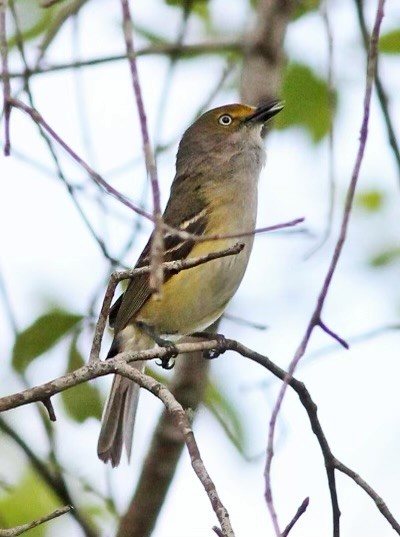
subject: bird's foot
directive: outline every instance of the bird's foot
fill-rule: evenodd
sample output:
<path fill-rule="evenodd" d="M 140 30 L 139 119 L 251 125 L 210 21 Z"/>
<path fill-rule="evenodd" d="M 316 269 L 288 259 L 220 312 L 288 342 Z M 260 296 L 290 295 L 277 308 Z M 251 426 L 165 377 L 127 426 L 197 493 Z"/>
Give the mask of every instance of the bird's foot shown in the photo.
<path fill-rule="evenodd" d="M 175 364 L 174 358 L 178 357 L 179 352 L 175 344 L 168 340 L 162 338 L 158 338 L 156 342 L 158 346 L 166 349 L 166 354 L 156 363 L 164 369 L 169 370 L 173 368 Z"/>
<path fill-rule="evenodd" d="M 226 346 L 227 340 L 223 334 L 208 332 L 197 332 L 190 335 L 193 337 L 211 340 L 216 340 L 218 345 L 215 349 L 207 350 L 203 350 L 203 357 L 206 359 L 214 359 L 218 357 L 226 351 Z"/>
<path fill-rule="evenodd" d="M 175 357 L 180 353 L 177 349 L 175 344 L 169 340 L 165 339 L 158 335 L 153 327 L 142 322 L 137 322 L 137 324 L 141 330 L 147 334 L 158 346 L 166 349 L 166 353 L 156 364 L 160 366 L 164 369 L 168 370 L 173 368 L 175 364 L 175 360 L 169 361 Z"/>

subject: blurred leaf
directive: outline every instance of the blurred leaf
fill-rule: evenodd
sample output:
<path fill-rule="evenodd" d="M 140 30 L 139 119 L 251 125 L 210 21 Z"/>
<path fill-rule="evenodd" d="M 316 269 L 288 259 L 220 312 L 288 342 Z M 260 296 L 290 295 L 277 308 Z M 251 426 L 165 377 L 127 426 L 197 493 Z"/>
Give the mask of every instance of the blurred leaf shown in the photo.
<path fill-rule="evenodd" d="M 379 210 L 382 206 L 384 201 L 384 195 L 381 191 L 375 190 L 366 190 L 359 193 L 356 198 L 356 202 L 359 207 L 369 212 L 375 212 Z"/>
<path fill-rule="evenodd" d="M 62 310 L 54 309 L 38 318 L 33 324 L 17 335 L 14 345 L 12 355 L 12 366 L 19 372 L 23 372 L 33 360 L 51 348 L 83 318 L 82 316 L 70 313 Z"/>
<path fill-rule="evenodd" d="M 26 523 L 48 514 L 61 506 L 59 501 L 37 474 L 28 469 L 23 475 L 19 483 L 12 487 L 12 490 L 0 496 L 1 526 L 13 527 L 17 525 Z M 47 532 L 48 526 L 52 522 L 48 522 L 29 531 L 29 537 L 43 537 Z"/>
<path fill-rule="evenodd" d="M 388 54 L 396 54 L 400 53 L 400 29 L 397 29 L 382 35 L 379 40 L 379 48 L 380 52 Z"/>
<path fill-rule="evenodd" d="M 15 8 L 18 20 L 18 26 L 20 30 L 23 42 L 34 39 L 44 33 L 52 19 L 52 9 L 44 9 L 39 6 L 37 1 L 31 0 L 18 0 L 15 4 Z M 15 47 L 18 41 L 17 32 L 15 32 L 9 37 L 8 44 L 9 48 Z"/>
<path fill-rule="evenodd" d="M 295 20 L 308 13 L 311 11 L 314 11 L 318 9 L 321 0 L 298 0 L 294 5 L 293 16 L 291 17 Z M 262 0 L 250 0 L 250 4 L 255 10 Z"/>
<path fill-rule="evenodd" d="M 210 380 L 206 386 L 204 398 L 203 402 L 220 424 L 229 439 L 239 452 L 242 455 L 244 455 L 244 435 L 243 426 L 239 414 L 232 401 L 230 401 Z"/>
<path fill-rule="evenodd" d="M 53 15 L 49 25 L 45 33 L 42 38 L 39 48 L 42 54 L 44 53 L 54 40 L 65 23 L 72 17 L 77 15 L 80 10 L 89 0 L 64 0 L 56 4 L 51 8 L 53 11 Z"/>
<path fill-rule="evenodd" d="M 281 96 L 285 103 L 285 111 L 277 116 L 274 124 L 277 129 L 284 129 L 293 126 L 299 126 L 305 129 L 311 136 L 312 140 L 316 143 L 328 134 L 331 122 L 328 94 L 329 96 L 329 90 L 327 82 L 323 79 L 317 76 L 308 66 L 302 64 L 292 63 L 287 66 L 282 86 Z M 336 91 L 335 93 L 335 104 L 336 102 Z"/>
<path fill-rule="evenodd" d="M 209 0 L 165 0 L 166 4 L 172 6 L 181 8 L 182 10 L 186 8 L 188 9 L 190 13 L 195 13 L 206 22 L 209 22 L 210 18 L 209 5 Z"/>
<path fill-rule="evenodd" d="M 153 44 L 158 44 L 160 45 L 169 43 L 168 39 L 167 39 L 159 34 L 152 31 L 137 23 L 135 23 L 134 28 L 136 33 L 142 37 L 143 37 Z"/>
<path fill-rule="evenodd" d="M 61 392 L 61 397 L 66 411 L 71 418 L 79 423 L 83 422 L 90 417 L 101 418 L 102 410 L 102 402 L 98 391 L 96 387 L 88 383 L 82 383 L 75 387 Z M 77 342 L 75 336 L 70 345 L 68 364 L 68 372 L 72 372 L 85 364 L 85 362 L 77 347 Z"/>
<path fill-rule="evenodd" d="M 316 11 L 319 8 L 320 0 L 299 0 L 301 1 L 295 3 L 294 11 L 293 16 L 293 21 L 312 11 Z"/>
<path fill-rule="evenodd" d="M 378 267 L 385 266 L 395 261 L 399 260 L 400 256 L 400 247 L 396 247 L 390 248 L 383 251 L 374 256 L 369 262 L 372 267 Z"/>

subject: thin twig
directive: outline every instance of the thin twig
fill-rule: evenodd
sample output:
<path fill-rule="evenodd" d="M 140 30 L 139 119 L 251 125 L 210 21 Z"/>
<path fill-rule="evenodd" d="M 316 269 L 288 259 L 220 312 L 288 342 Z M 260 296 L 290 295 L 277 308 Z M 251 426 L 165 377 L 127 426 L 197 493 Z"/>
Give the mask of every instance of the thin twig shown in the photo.
<path fill-rule="evenodd" d="M 373 500 L 379 510 L 386 519 L 391 525 L 394 530 L 400 535 L 400 526 L 399 522 L 395 519 L 389 510 L 387 506 L 383 500 L 370 485 L 367 484 L 358 474 L 336 459 L 335 460 L 335 468 L 339 471 L 347 475 L 365 491 Z"/>
<path fill-rule="evenodd" d="M 134 278 L 137 275 L 150 272 L 151 266 L 146 266 L 130 270 L 115 272 L 111 275 L 103 301 L 100 314 L 96 326 L 91 350 L 90 354 L 89 363 L 98 360 L 103 336 L 111 304 L 115 291 L 116 287 L 121 280 Z M 206 263 L 214 259 L 232 255 L 237 255 L 243 248 L 243 244 L 238 243 L 232 247 L 205 255 L 201 257 L 168 262 L 163 263 L 163 270 L 172 271 L 176 273 L 195 266 Z"/>
<path fill-rule="evenodd" d="M 118 372 L 119 364 L 127 362 L 165 357 L 171 351 L 165 347 L 138 352 L 125 352 L 105 361 L 95 361 L 76 370 L 38 386 L 10 395 L 0 398 L 0 412 L 13 409 L 21 406 L 36 402 L 93 379 Z M 334 517 L 341 513 L 337 504 L 336 488 L 334 482 L 334 474 L 335 468 L 346 473 L 350 477 L 366 491 L 373 500 L 384 517 L 400 536 L 400 527 L 387 507 L 382 510 L 383 501 L 368 484 L 334 457 L 318 417 L 317 407 L 305 385 L 292 376 L 287 381 L 298 396 L 307 413 L 311 427 L 320 446 L 323 456 L 328 479 L 331 496 L 336 499 Z M 221 352 L 231 350 L 261 365 L 282 381 L 288 379 L 288 373 L 266 357 L 231 339 L 208 340 L 175 344 L 178 354 L 204 351 L 208 351 L 217 349 Z M 146 389 L 150 389 L 142 382 L 142 377 L 136 369 L 131 368 L 131 378 Z"/>
<path fill-rule="evenodd" d="M 160 199 L 160 192 L 157 174 L 157 169 L 154 154 L 150 140 L 147 124 L 147 119 L 144 106 L 135 55 L 132 28 L 132 19 L 129 6 L 129 0 L 121 0 L 121 4 L 123 16 L 123 28 L 126 47 L 131 74 L 132 83 L 139 117 L 146 168 L 152 189 L 153 203 L 154 231 L 151 243 L 150 260 L 151 269 L 149 279 L 150 288 L 160 294 L 163 281 L 163 270 L 162 266 L 164 247 Z"/>
<path fill-rule="evenodd" d="M 0 0 L 0 51 L 2 67 L 1 70 L 1 76 L 3 80 L 3 103 L 4 125 L 4 156 L 10 156 L 10 114 L 11 110 L 10 101 L 11 91 L 8 67 L 8 50 L 6 32 L 6 16 L 7 0 Z"/>
<path fill-rule="evenodd" d="M 283 532 L 281 537 L 287 537 L 289 533 L 299 519 L 305 512 L 309 504 L 309 499 L 307 496 L 298 509 L 295 515 L 289 524 L 288 524 Z"/>
<path fill-rule="evenodd" d="M 28 444 L 15 430 L 15 428 L 10 427 L 5 420 L 0 417 L 0 430 L 7 435 L 21 448 L 31 465 L 40 477 L 59 499 L 66 504 L 74 504 L 73 500 L 61 475 L 56 464 L 47 464 L 38 457 L 32 450 Z M 81 527 L 86 537 L 96 537 L 96 533 L 88 520 L 77 506 L 71 511 L 71 515 Z"/>
<path fill-rule="evenodd" d="M 167 388 L 149 376 L 139 373 L 141 377 L 141 386 L 145 388 L 159 398 L 174 417 L 183 436 L 190 456 L 192 466 L 197 476 L 204 487 L 213 509 L 221 525 L 222 533 L 224 537 L 234 537 L 234 533 L 229 520 L 229 514 L 220 499 L 215 486 L 202 460 L 189 420 L 185 411 Z M 118 373 L 137 382 L 137 370 L 131 367 L 127 363 L 120 362 L 116 369 Z"/>
<path fill-rule="evenodd" d="M 102 253 L 111 263 L 118 264 L 118 261 L 113 258 L 109 253 L 103 240 L 98 236 L 85 212 L 82 208 L 74 192 L 73 188 L 67 179 L 62 169 L 56 152 L 50 138 L 40 123 L 36 122 L 41 136 L 45 142 L 51 155 L 55 165 L 58 177 L 63 183 L 74 205 L 87 228 L 99 247 Z M 24 39 L 18 18 L 17 10 L 15 8 L 14 0 L 9 0 L 10 9 L 14 19 L 16 40 L 17 46 L 24 68 L 24 73 L 29 72 L 30 67 L 25 53 L 24 44 Z M 30 81 L 28 76 L 24 76 L 24 89 L 29 99 L 30 109 L 35 110 L 34 101 L 32 92 L 30 88 Z"/>
<path fill-rule="evenodd" d="M 289 221 L 264 227 L 235 234 L 230 234 L 198 235 L 192 234 L 188 232 L 174 228 L 165 224 L 164 225 L 165 228 L 172 233 L 177 235 L 183 239 L 194 240 L 197 242 L 203 242 L 219 240 L 223 239 L 240 238 L 258 234 L 268 232 L 276 231 L 287 228 L 293 227 L 305 221 L 305 217 L 300 217 Z"/>
<path fill-rule="evenodd" d="M 108 183 L 69 147 L 66 143 L 52 128 L 44 119 L 38 111 L 27 105 L 18 99 L 10 98 L 10 104 L 14 107 L 19 109 L 28 114 L 37 124 L 41 125 L 60 146 L 81 166 L 96 183 L 103 187 L 105 191 L 126 206 L 135 212 L 151 220 L 152 220 L 152 216 L 150 214 L 136 206 L 127 198 Z"/>
<path fill-rule="evenodd" d="M 273 409 L 269 425 L 267 452 L 265 467 L 265 497 L 277 537 L 281 535 L 272 496 L 271 479 L 271 466 L 274 453 L 273 451 L 275 428 L 279 412 L 287 389 L 288 383 L 305 351 L 315 326 L 321 325 L 321 314 L 328 291 L 346 239 L 349 220 L 367 139 L 372 89 L 376 70 L 378 51 L 377 47 L 380 28 L 383 16 L 384 0 L 379 0 L 376 15 L 374 27 L 371 38 L 367 67 L 366 87 L 365 91 L 362 123 L 360 131 L 360 141 L 350 182 L 347 193 L 342 221 L 339 234 L 329 267 L 320 292 L 317 299 L 317 303 L 301 342 L 289 366 L 287 376 L 280 389 L 277 400 Z M 332 507 L 334 515 L 333 533 L 334 537 L 339 537 L 339 521 L 340 511 L 338 507 L 336 489 L 334 485 L 334 476 L 331 475 L 332 483 L 330 482 Z"/>
<path fill-rule="evenodd" d="M 51 513 L 45 516 L 28 523 L 11 528 L 7 529 L 0 529 L 0 537 L 13 537 L 18 536 L 42 524 L 61 516 L 71 511 L 73 507 L 69 505 L 64 507 L 57 509 Z"/>
<path fill-rule="evenodd" d="M 328 327 L 321 319 L 319 319 L 317 324 L 321 327 L 320 328 L 347 350 L 349 349 L 349 345 L 346 340 L 345 340 L 339 335 Z"/>
<path fill-rule="evenodd" d="M 399 181 L 400 183 L 400 150 L 395 131 L 389 110 L 389 100 L 381 78 L 379 74 L 379 69 L 377 68 L 375 75 L 375 82 L 377 93 L 388 135 L 389 143 L 392 149 L 398 169 Z M 363 41 L 365 49 L 368 50 L 369 42 L 370 38 L 364 15 L 363 0 L 355 0 L 356 9 L 358 18 Z"/>
<path fill-rule="evenodd" d="M 27 105 L 18 99 L 10 98 L 10 104 L 14 107 L 19 109 L 27 114 L 37 123 L 42 126 L 47 133 L 70 155 L 72 159 L 80 165 L 96 183 L 100 185 L 107 193 L 138 214 L 155 223 L 154 216 L 133 203 L 117 190 L 112 187 L 101 175 L 96 172 L 62 139 L 44 119 L 37 110 Z M 164 223 L 161 225 L 165 230 L 180 237 L 185 240 L 194 240 L 199 242 L 212 241 L 228 238 L 239 238 L 255 234 L 274 231 L 295 226 L 305 221 L 304 216 L 290 221 L 261 228 L 251 231 L 235 234 L 202 236 L 191 234 L 185 231 L 174 228 Z"/>
<path fill-rule="evenodd" d="M 223 53 L 235 52 L 239 53 L 243 51 L 244 45 L 239 41 L 219 41 L 215 42 L 209 41 L 208 42 L 195 44 L 177 46 L 177 43 L 170 43 L 154 44 L 135 51 L 135 57 L 153 55 L 191 57 L 214 54 L 219 56 Z M 9 78 L 23 78 L 65 70 L 72 69 L 76 69 L 121 61 L 128 59 L 127 53 L 119 54 L 85 60 L 61 63 L 53 65 L 42 66 L 38 66 L 33 69 L 29 68 L 28 71 L 18 72 L 9 72 Z"/>
<path fill-rule="evenodd" d="M 329 115 L 328 150 L 328 178 L 329 184 L 328 203 L 328 207 L 325 228 L 318 242 L 304 258 L 308 259 L 318 251 L 326 243 L 330 236 L 332 229 L 334 211 L 336 187 L 335 180 L 335 149 L 334 126 L 335 100 L 335 91 L 333 82 L 334 52 L 332 27 L 329 14 L 328 0 L 323 0 L 320 9 L 325 28 L 328 50 L 327 65 L 328 63 L 327 77 L 328 95 L 327 95 Z"/>
<path fill-rule="evenodd" d="M 54 5 L 63 1 L 65 0 L 42 0 L 40 3 L 40 7 L 44 8 L 48 8 Z"/>

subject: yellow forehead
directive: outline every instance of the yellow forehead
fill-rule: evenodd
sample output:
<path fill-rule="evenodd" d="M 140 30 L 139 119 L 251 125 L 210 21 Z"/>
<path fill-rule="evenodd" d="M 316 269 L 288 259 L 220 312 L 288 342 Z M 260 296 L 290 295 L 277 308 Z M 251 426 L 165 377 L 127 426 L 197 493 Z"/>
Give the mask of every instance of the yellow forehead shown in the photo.
<path fill-rule="evenodd" d="M 229 114 L 233 118 L 240 119 L 238 120 L 244 119 L 256 111 L 256 107 L 251 106 L 243 104 L 232 104 L 228 105 L 225 105 L 214 109 L 209 112 L 215 117 L 225 114 Z"/>

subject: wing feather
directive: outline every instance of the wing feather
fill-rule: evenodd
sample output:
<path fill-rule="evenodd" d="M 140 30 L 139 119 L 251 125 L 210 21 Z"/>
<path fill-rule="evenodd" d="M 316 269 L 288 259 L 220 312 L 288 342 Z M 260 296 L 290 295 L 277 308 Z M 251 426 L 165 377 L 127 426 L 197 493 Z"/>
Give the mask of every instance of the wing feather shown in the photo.
<path fill-rule="evenodd" d="M 205 201 L 200 191 L 202 178 L 199 174 L 195 179 L 191 178 L 196 184 L 199 195 L 195 199 L 187 194 L 187 187 L 184 182 L 187 176 L 176 177 L 172 186 L 170 198 L 163 216 L 165 222 L 169 225 L 178 229 L 184 230 L 192 234 L 200 235 L 204 234 L 207 225 Z M 136 276 L 130 280 L 126 291 L 119 297 L 110 310 L 109 319 L 110 326 L 114 328 L 114 335 L 124 328 L 137 313 L 151 295 L 149 284 L 149 273 Z M 164 261 L 181 260 L 187 258 L 191 251 L 195 241 L 188 239 L 184 240 L 176 235 L 166 232 L 164 236 Z M 141 254 L 135 266 L 137 268 L 148 265 L 150 260 L 150 250 L 153 233 Z M 173 276 L 172 271 L 164 271 L 164 282 Z M 184 221 L 179 218 L 182 214 L 186 215 Z M 186 202 L 187 206 L 182 207 Z"/>

